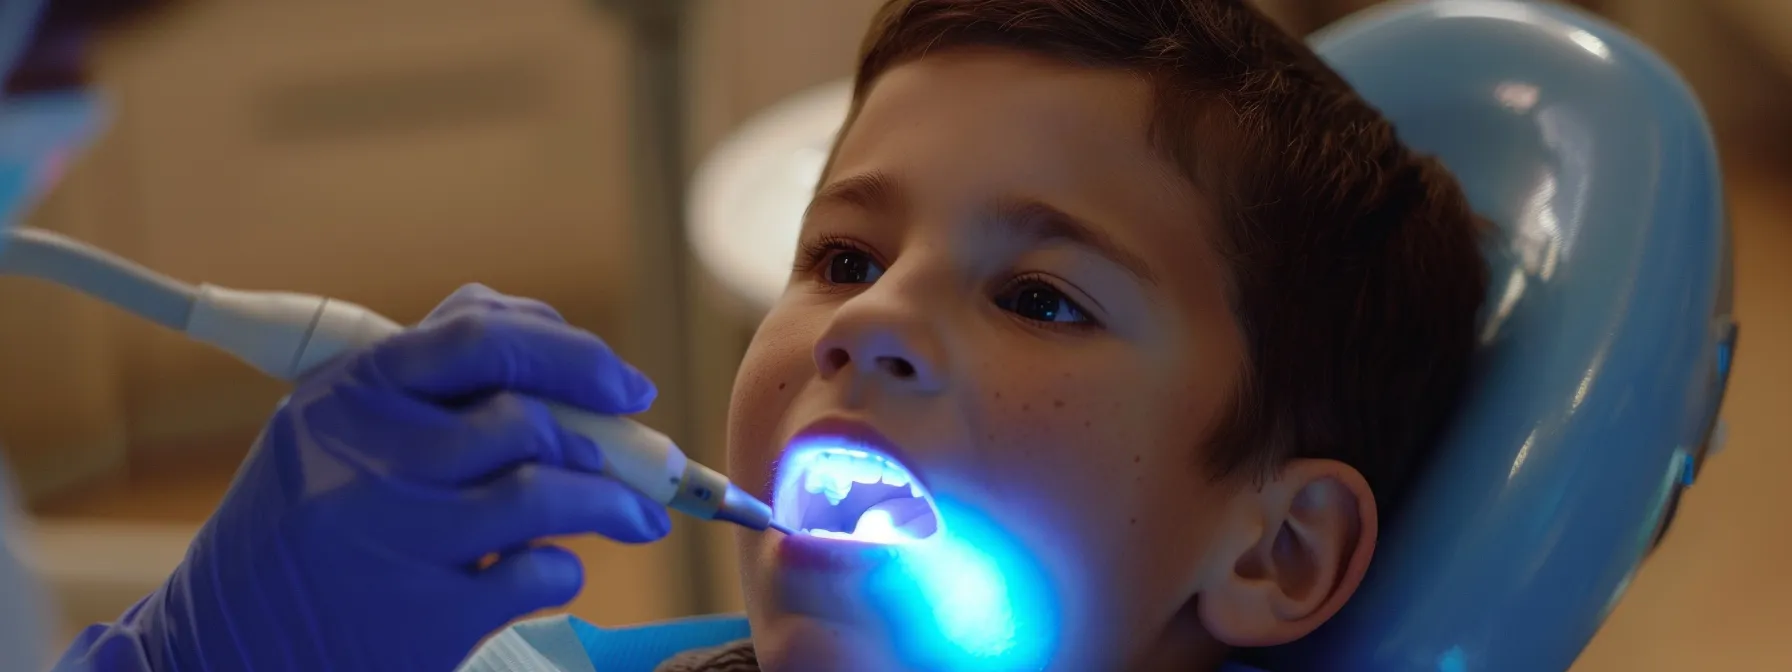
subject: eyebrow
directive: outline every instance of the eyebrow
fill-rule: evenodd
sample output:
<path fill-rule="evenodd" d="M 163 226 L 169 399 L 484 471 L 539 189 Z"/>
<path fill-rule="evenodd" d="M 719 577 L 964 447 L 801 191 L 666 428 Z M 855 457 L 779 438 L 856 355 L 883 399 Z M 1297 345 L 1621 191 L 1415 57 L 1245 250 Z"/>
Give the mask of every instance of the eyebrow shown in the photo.
<path fill-rule="evenodd" d="M 809 205 L 809 210 L 821 205 L 836 204 L 847 205 L 867 210 L 887 210 L 900 205 L 903 201 L 900 185 L 886 173 L 874 171 L 858 174 L 829 183 L 819 189 Z"/>
<path fill-rule="evenodd" d="M 1006 198 L 995 201 L 988 213 L 992 221 L 1009 229 L 1017 235 L 1037 241 L 1061 240 L 1087 249 L 1117 265 L 1142 282 L 1153 285 L 1158 284 L 1158 279 L 1144 259 L 1128 250 L 1095 225 L 1043 202 L 1026 198 Z"/>
<path fill-rule="evenodd" d="M 1085 248 L 1117 265 L 1146 284 L 1157 285 L 1158 279 L 1144 259 L 1126 249 L 1097 226 L 1046 203 L 1030 198 L 1008 197 L 993 201 L 983 214 L 988 221 L 1004 228 L 1016 236 L 1039 242 L 1061 240 Z M 851 176 L 829 183 L 819 189 L 808 207 L 812 210 L 821 205 L 843 205 L 872 211 L 897 209 L 905 205 L 901 184 L 888 173 L 874 171 Z"/>

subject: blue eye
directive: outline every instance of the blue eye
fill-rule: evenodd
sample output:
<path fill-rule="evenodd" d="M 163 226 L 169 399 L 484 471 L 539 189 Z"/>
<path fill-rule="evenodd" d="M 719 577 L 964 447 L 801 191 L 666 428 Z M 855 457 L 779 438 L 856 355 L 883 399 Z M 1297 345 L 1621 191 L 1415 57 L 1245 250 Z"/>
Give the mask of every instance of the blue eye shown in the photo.
<path fill-rule="evenodd" d="M 825 260 L 824 279 L 831 284 L 864 284 L 874 282 L 885 272 L 869 253 L 854 249 L 838 249 Z"/>
<path fill-rule="evenodd" d="M 996 305 L 1023 318 L 1037 322 L 1073 325 L 1091 325 L 1095 323 L 1083 309 L 1061 292 L 1045 282 L 1037 280 L 1026 280 L 1015 284 L 995 298 Z"/>

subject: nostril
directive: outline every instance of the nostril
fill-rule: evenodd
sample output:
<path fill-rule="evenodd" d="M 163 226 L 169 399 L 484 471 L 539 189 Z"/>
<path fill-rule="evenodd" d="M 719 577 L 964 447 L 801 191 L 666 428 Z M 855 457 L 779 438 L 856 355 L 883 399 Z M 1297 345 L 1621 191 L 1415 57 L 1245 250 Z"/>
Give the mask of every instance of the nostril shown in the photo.
<path fill-rule="evenodd" d="M 887 373 L 899 379 L 908 379 L 915 376 L 916 370 L 912 363 L 906 359 L 898 357 L 878 357 L 875 362 Z"/>
<path fill-rule="evenodd" d="M 825 361 L 827 366 L 830 371 L 839 371 L 843 369 L 850 363 L 851 359 L 850 355 L 843 349 L 837 348 L 833 348 L 828 350 L 825 356 Z"/>

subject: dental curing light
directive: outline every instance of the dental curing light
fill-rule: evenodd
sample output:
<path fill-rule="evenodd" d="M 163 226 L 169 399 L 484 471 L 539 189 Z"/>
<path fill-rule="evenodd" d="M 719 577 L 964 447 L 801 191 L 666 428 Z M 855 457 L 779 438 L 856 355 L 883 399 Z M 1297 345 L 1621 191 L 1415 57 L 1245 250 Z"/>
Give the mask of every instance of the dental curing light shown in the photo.
<path fill-rule="evenodd" d="M 291 293 L 241 291 L 209 285 L 192 287 L 77 241 L 47 231 L 22 229 L 8 232 L 8 243 L 0 254 L 0 274 L 33 277 L 75 289 L 232 354 L 271 376 L 295 381 L 340 354 L 375 342 L 402 330 L 402 326 L 360 305 L 331 298 Z M 562 427 L 593 440 L 604 456 L 602 472 L 655 501 L 699 519 L 729 522 L 756 530 L 777 529 L 791 535 L 795 532 L 773 521 L 771 508 L 731 483 L 723 474 L 688 458 L 668 437 L 635 421 L 550 403 L 551 412 Z"/>

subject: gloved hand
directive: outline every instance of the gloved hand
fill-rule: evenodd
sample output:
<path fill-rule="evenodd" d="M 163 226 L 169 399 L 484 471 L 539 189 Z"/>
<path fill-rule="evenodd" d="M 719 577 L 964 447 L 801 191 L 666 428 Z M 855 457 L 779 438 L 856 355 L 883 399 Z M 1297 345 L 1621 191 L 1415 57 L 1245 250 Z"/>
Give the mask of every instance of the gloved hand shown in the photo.
<path fill-rule="evenodd" d="M 560 429 L 540 402 L 545 399 L 610 415 L 645 411 L 657 393 L 651 383 L 592 335 L 569 326 L 549 306 L 472 285 L 454 293 L 417 327 L 331 363 L 301 382 L 269 422 L 219 507 L 194 540 L 186 558 L 164 586 L 135 606 L 116 625 L 91 627 L 62 661 L 72 669 L 151 669 L 157 672 L 227 670 L 420 670 L 448 672 L 485 636 L 526 613 L 568 602 L 582 586 L 581 565 L 563 548 L 531 544 L 542 537 L 595 532 L 621 542 L 636 543 L 661 539 L 671 527 L 665 508 L 596 473 L 602 458 L 591 441 Z M 480 560 L 500 553 L 488 567 Z"/>

